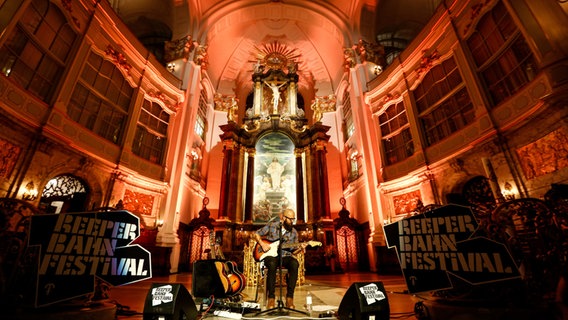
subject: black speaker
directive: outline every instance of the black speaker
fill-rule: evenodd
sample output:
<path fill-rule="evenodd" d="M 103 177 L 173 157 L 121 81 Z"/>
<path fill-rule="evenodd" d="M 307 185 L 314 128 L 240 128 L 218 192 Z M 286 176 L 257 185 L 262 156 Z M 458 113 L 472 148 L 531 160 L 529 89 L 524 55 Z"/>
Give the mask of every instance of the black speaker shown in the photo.
<path fill-rule="evenodd" d="M 390 316 L 390 310 L 386 293 L 382 282 L 356 282 L 351 285 L 346 292 L 338 308 L 338 315 L 340 320 L 354 319 L 358 320 L 362 319 L 377 320 L 389 320 Z"/>
<path fill-rule="evenodd" d="M 227 296 L 228 286 L 228 280 L 222 281 L 221 276 L 223 275 L 222 271 L 223 263 L 225 262 L 218 260 L 211 259 L 207 260 L 198 260 L 193 263 L 192 284 L 192 294 L 196 297 L 203 298 L 207 298 L 211 296 L 215 298 L 222 298 Z"/>
<path fill-rule="evenodd" d="M 183 284 L 175 283 L 153 283 L 146 297 L 143 316 L 143 320 L 155 320 L 159 319 L 170 320 L 195 320 L 197 317 L 197 309 L 192 297 Z"/>

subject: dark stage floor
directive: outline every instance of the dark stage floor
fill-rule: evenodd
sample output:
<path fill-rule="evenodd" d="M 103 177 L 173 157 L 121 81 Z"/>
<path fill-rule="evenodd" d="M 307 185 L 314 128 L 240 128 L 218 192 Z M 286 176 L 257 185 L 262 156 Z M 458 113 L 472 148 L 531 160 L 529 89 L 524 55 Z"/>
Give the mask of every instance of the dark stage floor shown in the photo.
<path fill-rule="evenodd" d="M 62 309 L 58 312 L 47 313 L 46 310 L 37 310 L 0 316 L 0 319 L 39 320 L 122 320 L 130 319 L 157 320 L 180 320 L 180 318 L 164 317 L 149 314 L 145 308 L 146 299 L 150 291 L 157 288 L 157 284 L 176 288 L 183 292 L 171 296 L 176 303 L 184 301 L 193 308 L 190 320 L 213 319 L 241 319 L 245 320 L 262 319 L 336 319 L 338 309 L 342 311 L 345 305 L 353 307 L 362 301 L 375 298 L 376 291 L 370 295 L 368 290 L 365 298 L 355 297 L 351 294 L 355 286 L 383 285 L 386 298 L 381 300 L 381 305 L 388 301 L 389 315 L 377 313 L 369 317 L 355 317 L 351 319 L 388 320 L 410 319 L 421 320 L 506 320 L 510 319 L 521 320 L 568 320 L 568 309 L 564 308 L 564 317 L 559 313 L 562 309 L 546 307 L 538 308 L 522 305 L 514 307 L 506 305 L 494 305 L 490 307 L 470 300 L 438 300 L 428 293 L 414 294 L 407 293 L 407 287 L 402 276 L 388 275 L 380 275 L 373 273 L 352 273 L 325 275 L 307 275 L 305 284 L 296 288 L 295 300 L 296 310 L 278 309 L 276 313 L 265 313 L 265 299 L 261 293 L 255 302 L 256 287 L 245 287 L 237 302 L 226 298 L 216 299 L 211 304 L 211 299 L 196 297 L 192 294 L 192 273 L 183 273 L 166 276 L 160 276 L 147 280 L 119 287 L 113 287 L 107 292 L 109 296 L 100 306 L 89 308 L 74 308 Z M 305 302 L 308 291 L 312 294 L 313 308 L 311 315 L 306 314 Z M 159 305 L 168 299 L 168 293 L 153 301 Z M 245 303 L 250 303 L 248 309 L 241 308 Z M 187 289 L 185 298 L 181 298 L 185 287 Z M 229 314 L 218 314 L 227 310 Z M 174 305 L 166 302 L 165 306 Z"/>
<path fill-rule="evenodd" d="M 306 276 L 306 283 L 296 288 L 294 301 L 297 310 L 306 311 L 305 304 L 307 291 L 311 292 L 314 310 L 310 316 L 300 313 L 283 309 L 275 311 L 283 311 L 269 314 L 258 314 L 254 311 L 242 314 L 233 308 L 227 308 L 213 304 L 213 308 L 206 312 L 206 306 L 202 306 L 203 298 L 196 298 L 195 301 L 198 312 L 198 319 L 227 319 L 232 316 L 243 319 L 270 319 L 274 318 L 287 319 L 302 319 L 317 318 L 321 315 L 333 315 L 337 310 L 349 286 L 356 282 L 373 282 L 380 281 L 384 285 L 390 310 L 390 319 L 417 319 L 414 315 L 414 308 L 415 302 L 420 301 L 419 297 L 406 293 L 406 284 L 401 276 L 386 276 L 373 273 L 347 273 L 343 274 Z M 183 283 L 191 295 L 192 283 L 192 273 L 187 273 L 153 278 L 148 280 L 120 287 L 111 288 L 110 298 L 119 304 L 127 307 L 128 314 L 122 314 L 119 309 L 118 319 L 143 319 L 145 299 L 153 283 Z M 242 302 L 255 302 L 256 287 L 246 287 L 242 292 Z M 263 312 L 265 308 L 264 296 L 260 295 L 256 302 L 260 305 Z M 233 312 L 225 317 L 213 314 L 220 310 Z M 277 301 L 279 290 L 277 287 Z"/>

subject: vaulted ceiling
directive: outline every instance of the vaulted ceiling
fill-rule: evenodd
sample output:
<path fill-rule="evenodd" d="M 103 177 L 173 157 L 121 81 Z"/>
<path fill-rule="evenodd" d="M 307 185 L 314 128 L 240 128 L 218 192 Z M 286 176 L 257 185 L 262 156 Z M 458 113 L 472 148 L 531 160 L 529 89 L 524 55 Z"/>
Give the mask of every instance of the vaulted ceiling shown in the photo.
<path fill-rule="evenodd" d="M 208 61 L 207 74 L 218 93 L 244 95 L 250 91 L 253 66 L 264 46 L 276 41 L 299 56 L 297 60 L 300 77 L 299 90 L 307 99 L 334 93 L 344 75 L 344 62 L 343 49 L 351 46 L 361 38 L 376 43 L 376 36 L 382 32 L 409 38 L 415 36 L 429 18 L 440 0 L 283 0 L 279 1 L 261 0 L 241 0 L 237 1 L 221 0 L 112 0 L 111 4 L 135 34 L 148 26 L 148 20 L 159 21 L 152 30 L 159 30 L 158 24 L 168 26 L 173 39 L 191 35 L 194 41 L 207 45 Z M 145 22 L 139 18 L 145 16 Z"/>

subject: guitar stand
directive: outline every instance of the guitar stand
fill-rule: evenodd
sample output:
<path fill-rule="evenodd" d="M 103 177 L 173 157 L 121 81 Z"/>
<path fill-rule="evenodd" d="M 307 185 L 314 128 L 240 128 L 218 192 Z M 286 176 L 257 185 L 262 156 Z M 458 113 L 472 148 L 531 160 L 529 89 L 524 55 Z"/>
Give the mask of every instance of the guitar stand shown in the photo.
<path fill-rule="evenodd" d="M 285 307 L 282 298 L 282 270 L 283 266 L 282 251 L 282 226 L 280 226 L 279 231 L 279 243 L 278 247 L 279 263 L 279 270 L 278 270 L 280 278 L 279 293 L 279 298 L 276 303 L 276 307 L 263 311 L 258 312 L 254 315 L 256 316 L 264 314 L 277 316 L 281 316 L 288 315 L 290 311 L 303 314 L 309 316 L 309 313 L 299 310 L 291 308 Z M 268 290 L 265 287 L 264 290 Z"/>

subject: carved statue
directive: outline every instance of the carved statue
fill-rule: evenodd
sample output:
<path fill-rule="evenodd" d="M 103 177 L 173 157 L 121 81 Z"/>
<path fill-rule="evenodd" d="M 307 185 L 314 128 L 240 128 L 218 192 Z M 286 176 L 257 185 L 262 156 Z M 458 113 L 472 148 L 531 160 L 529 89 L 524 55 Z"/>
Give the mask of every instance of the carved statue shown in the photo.
<path fill-rule="evenodd" d="M 280 88 L 286 84 L 286 82 L 282 82 L 279 86 L 275 80 L 271 83 L 264 81 L 264 82 L 268 87 L 272 89 L 272 95 L 273 113 L 277 113 L 278 111 L 278 105 L 281 99 L 280 96 Z"/>
<path fill-rule="evenodd" d="M 293 61 L 292 60 L 289 64 L 288 69 L 289 73 L 292 74 L 297 72 L 297 66 L 298 66 L 297 62 Z"/>
<path fill-rule="evenodd" d="M 311 108 L 314 112 L 313 117 L 314 122 L 318 122 L 321 121 L 324 112 L 334 111 L 336 103 L 336 96 L 333 94 L 329 94 L 331 95 L 320 97 L 316 97 L 312 103 Z"/>
<path fill-rule="evenodd" d="M 206 70 L 208 63 L 208 57 L 207 50 L 208 46 L 206 45 L 200 45 L 195 49 L 194 61 L 196 64 L 201 66 L 203 70 Z"/>
<path fill-rule="evenodd" d="M 357 44 L 353 45 L 352 49 L 359 55 L 361 62 L 367 61 L 375 64 L 379 66 L 385 66 L 386 63 L 385 58 L 385 53 L 384 46 L 376 43 L 371 43 L 364 40 L 360 39 Z"/>
<path fill-rule="evenodd" d="M 237 116 L 238 104 L 238 99 L 234 98 L 236 97 L 231 97 L 230 100 L 230 104 L 227 110 L 228 121 L 231 122 L 236 122 L 238 115 Z"/>
<path fill-rule="evenodd" d="M 166 41 L 164 45 L 165 49 L 165 53 L 164 60 L 168 62 L 178 59 L 183 59 L 187 61 L 189 57 L 190 52 L 195 48 L 195 44 L 192 40 L 191 34 L 179 39 L 171 41 Z"/>
<path fill-rule="evenodd" d="M 264 69 L 264 67 L 261 63 L 258 59 L 254 67 L 254 71 L 255 75 L 257 73 L 262 73 Z"/>
<path fill-rule="evenodd" d="M 357 63 L 356 58 L 356 54 L 354 49 L 350 48 L 344 48 L 344 64 L 345 70 L 348 70 L 355 67 Z"/>
<path fill-rule="evenodd" d="M 323 109 L 320 104 L 321 102 L 320 98 L 318 97 L 316 97 L 311 105 L 311 110 L 315 111 L 314 112 L 313 115 L 313 119 L 314 123 L 316 122 L 320 122 L 322 118 L 323 114 Z"/>

